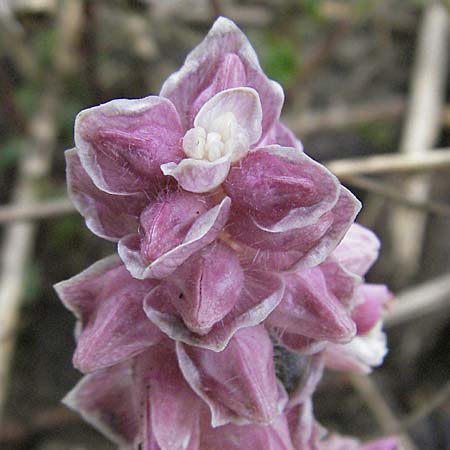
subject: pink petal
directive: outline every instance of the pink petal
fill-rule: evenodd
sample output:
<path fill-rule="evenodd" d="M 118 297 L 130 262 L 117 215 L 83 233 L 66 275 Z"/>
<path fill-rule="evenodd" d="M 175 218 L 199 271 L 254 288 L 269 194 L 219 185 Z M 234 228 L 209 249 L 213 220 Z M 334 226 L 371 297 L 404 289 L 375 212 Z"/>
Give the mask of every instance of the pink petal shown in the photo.
<path fill-rule="evenodd" d="M 337 297 L 328 285 L 334 276 L 328 277 L 327 273 L 323 271 L 321 265 L 310 269 L 306 269 L 293 273 L 284 274 L 286 285 L 284 298 L 267 319 L 267 324 L 272 327 L 276 327 L 288 333 L 297 334 L 318 340 L 327 340 L 337 342 L 348 342 L 355 334 L 356 330 L 355 325 L 351 318 L 349 309 L 346 305 L 347 299 Z M 348 290 L 351 297 L 356 287 L 354 279 L 350 276 L 342 277 L 342 281 L 348 284 Z"/>
<path fill-rule="evenodd" d="M 188 328 L 192 331 L 202 335 L 207 334 L 216 323 L 222 320 L 234 307 L 240 296 L 243 285 L 244 274 L 236 254 L 232 249 L 224 244 L 217 242 L 206 247 L 201 251 L 196 253 L 183 263 L 172 275 L 164 286 L 168 297 Z"/>
<path fill-rule="evenodd" d="M 290 437 L 286 419 L 284 415 L 281 415 L 269 425 L 242 425 L 242 426 L 231 424 L 215 428 L 211 428 L 206 426 L 202 427 L 202 432 L 201 449 L 210 450 L 284 450 L 295 450 Z"/>
<path fill-rule="evenodd" d="M 137 382 L 141 389 L 138 397 L 143 401 L 142 421 L 143 425 L 142 434 L 144 438 L 143 449 L 174 450 L 199 450 L 199 416 L 201 404 L 200 400 L 189 387 L 178 368 L 174 346 L 171 342 L 164 341 L 161 345 L 141 354 L 137 359 L 136 376 Z"/>
<path fill-rule="evenodd" d="M 387 353 L 387 341 L 385 333 L 382 330 L 382 324 L 379 322 L 372 328 L 368 334 L 361 336 L 357 336 L 350 342 L 346 344 L 329 344 L 323 352 L 325 363 L 328 368 L 339 371 L 347 371 L 366 374 L 371 372 L 372 368 L 381 365 Z"/>
<path fill-rule="evenodd" d="M 190 128 L 197 112 L 204 102 L 221 90 L 241 86 L 247 86 L 256 90 L 260 96 L 263 114 L 262 127 L 263 135 L 269 130 L 278 119 L 284 99 L 282 88 L 276 82 L 269 80 L 260 67 L 257 57 L 247 38 L 234 23 L 220 16 L 216 21 L 204 41 L 188 55 L 182 68 L 167 79 L 162 88 L 161 95 L 170 99 L 175 105 L 184 121 L 185 128 Z M 241 63 L 235 62 L 237 57 Z"/>
<path fill-rule="evenodd" d="M 311 399 L 307 399 L 304 403 L 295 406 L 287 411 L 287 416 L 291 438 L 296 449 L 303 450 L 322 450 L 322 448 L 319 444 L 319 442 L 324 436 L 326 432 L 316 421 L 314 417 L 312 403 Z"/>
<path fill-rule="evenodd" d="M 272 127 L 266 135 L 263 140 L 258 143 L 258 147 L 264 147 L 275 144 L 279 145 L 283 147 L 289 147 L 294 148 L 299 151 L 303 151 L 303 146 L 301 142 L 297 138 L 292 131 L 281 122 L 277 120 Z"/>
<path fill-rule="evenodd" d="M 325 213 L 333 208 L 339 197 L 339 184 L 337 179 L 323 166 L 296 149 L 274 145 L 253 151 L 237 166 L 233 167 L 224 186 L 226 193 L 237 207 L 244 210 L 237 212 L 242 214 L 245 210 L 261 231 L 277 233 L 290 231 L 313 224 Z M 240 227 L 237 220 L 235 227 Z"/>
<path fill-rule="evenodd" d="M 338 259 L 341 264 L 350 271 L 359 275 L 365 275 L 369 269 L 376 260 L 378 256 L 380 246 L 380 242 L 374 233 L 361 225 L 355 223 L 351 226 L 341 242 L 336 248 L 333 255 Z"/>
<path fill-rule="evenodd" d="M 76 149 L 72 149 L 65 152 L 67 169 L 67 179 L 69 195 L 73 203 L 77 209 L 85 219 L 87 227 L 95 234 L 101 237 L 109 240 L 116 241 L 124 236 L 137 231 L 138 227 L 140 213 L 148 203 L 148 199 L 144 194 L 122 195 L 112 195 L 98 189 L 94 184 L 82 166 Z"/>
<path fill-rule="evenodd" d="M 230 207 L 230 199 L 225 197 L 220 204 L 210 209 L 205 213 L 199 215 L 198 219 L 194 222 L 185 236 L 183 242 L 177 245 L 179 235 L 174 239 L 172 248 L 148 264 L 141 251 L 141 237 L 138 235 L 129 235 L 119 241 L 118 248 L 118 252 L 133 277 L 140 279 L 151 278 L 155 278 L 159 279 L 167 276 L 171 273 L 192 255 L 215 240 L 218 234 L 221 232 L 227 221 Z M 198 206 L 196 201 L 188 203 L 191 206 Z M 170 246 L 169 241 L 163 246 Z M 173 212 L 175 217 L 179 210 Z M 194 209 L 195 213 L 199 209 Z M 174 208 L 178 207 L 175 203 Z"/>
<path fill-rule="evenodd" d="M 158 184 L 168 183 L 160 169 L 161 164 L 181 160 L 184 155 L 180 144 L 184 133 L 174 106 L 166 99 L 154 95 L 142 99 L 132 100 L 124 99 L 116 100 L 85 110 L 78 114 L 75 124 L 75 141 L 83 167 L 98 188 L 109 193 L 124 194 L 153 191 Z"/>
<path fill-rule="evenodd" d="M 64 398 L 63 403 L 70 408 L 80 413 L 83 419 L 118 445 L 131 449 L 137 447 L 139 430 L 138 400 L 133 394 L 133 372 L 131 363 L 128 361 L 104 370 L 85 376 L 69 394 Z"/>
<path fill-rule="evenodd" d="M 386 304 L 393 299 L 393 295 L 385 285 L 375 284 L 368 284 L 366 283 L 358 288 L 358 297 L 360 300 L 359 304 L 356 306 L 352 313 L 352 318 L 357 327 L 357 334 L 362 335 L 367 334 L 381 318 L 383 310 Z"/>
<path fill-rule="evenodd" d="M 345 188 L 341 187 L 338 201 L 334 207 L 317 220 L 315 224 L 287 232 L 272 233 L 261 230 L 244 217 L 239 221 L 240 229 L 237 223 L 230 225 L 230 231 L 235 230 L 234 237 L 255 249 L 252 258 L 254 264 L 263 266 L 267 269 L 278 270 L 299 270 L 317 265 L 324 261 L 336 247 L 355 218 L 360 208 L 360 202 Z M 231 221 L 236 220 L 233 215 Z"/>
<path fill-rule="evenodd" d="M 228 53 L 221 57 L 216 70 L 210 83 L 195 99 L 194 103 L 190 106 L 190 112 L 194 118 L 203 105 L 211 98 L 218 93 L 227 89 L 241 87 L 246 85 L 246 78 L 245 67 L 242 61 L 238 55 L 234 53 Z"/>
<path fill-rule="evenodd" d="M 111 257 L 100 261 L 69 280 L 58 283 L 55 288 L 65 306 L 73 312 L 79 320 L 78 331 L 77 347 L 74 357 L 74 364 L 81 372 L 89 372 L 110 366 L 133 356 L 159 341 L 161 335 L 159 331 L 145 316 L 142 307 L 144 297 L 157 283 L 153 280 L 139 281 L 132 278 L 117 257 Z"/>
<path fill-rule="evenodd" d="M 203 335 L 196 334 L 187 328 L 180 316 L 172 305 L 165 289 L 157 286 L 144 300 L 144 309 L 149 319 L 171 338 L 185 343 L 219 352 L 225 348 L 231 338 L 239 329 L 254 326 L 262 322 L 278 304 L 283 296 L 284 286 L 283 280 L 277 274 L 255 270 L 245 269 L 244 286 L 234 308 L 225 316 L 223 320 L 215 324 L 207 334 Z"/>
<path fill-rule="evenodd" d="M 263 326 L 240 329 L 229 342 L 227 348 L 218 353 L 177 343 L 177 351 L 179 364 L 185 378 L 193 389 L 210 407 L 213 427 L 221 426 L 231 422 L 239 424 L 252 423 L 270 423 L 282 412 L 287 400 L 287 396 L 282 386 L 277 382 L 273 362 L 273 356 L 272 343 Z"/>
<path fill-rule="evenodd" d="M 254 143 L 261 137 L 261 124 L 262 116 L 261 103 L 258 94 L 254 89 L 242 87 L 224 90 L 218 93 L 204 104 L 195 118 L 194 125 L 209 130 L 215 119 L 226 113 L 232 113 L 235 117 L 239 126 L 247 132 L 250 144 Z"/>
<path fill-rule="evenodd" d="M 197 193 L 204 193 L 212 191 L 224 182 L 230 170 L 230 161 L 227 155 L 212 162 L 205 160 L 201 160 L 189 158 L 182 159 L 179 164 L 173 163 L 169 163 L 161 165 L 161 170 L 165 175 L 174 177 L 182 188 L 187 191 Z"/>
<path fill-rule="evenodd" d="M 178 191 L 179 192 L 171 192 L 163 196 L 156 202 L 150 205 L 143 211 L 140 217 L 141 244 L 140 246 L 143 259 L 148 263 L 150 263 L 174 248 L 182 244 L 185 238 L 193 224 L 214 205 L 209 197 L 201 196 Z"/>

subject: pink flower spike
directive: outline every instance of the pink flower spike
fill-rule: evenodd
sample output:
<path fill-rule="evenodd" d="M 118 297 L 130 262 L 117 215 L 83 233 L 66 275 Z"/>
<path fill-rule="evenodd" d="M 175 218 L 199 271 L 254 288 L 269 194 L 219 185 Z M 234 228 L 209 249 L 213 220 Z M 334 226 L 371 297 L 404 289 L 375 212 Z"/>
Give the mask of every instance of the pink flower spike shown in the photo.
<path fill-rule="evenodd" d="M 184 376 L 192 388 L 210 407 L 212 419 L 211 423 L 214 428 L 229 423 L 244 424 L 248 423 L 261 424 L 271 423 L 282 411 L 287 401 L 287 395 L 280 383 L 276 380 L 273 359 L 272 343 L 263 326 L 257 326 L 239 330 L 230 341 L 226 349 L 219 353 L 209 350 L 201 349 L 177 343 L 177 351 L 179 364 Z"/>
<path fill-rule="evenodd" d="M 139 353 L 159 341 L 162 335 L 158 329 L 147 319 L 142 308 L 143 297 L 157 284 L 154 280 L 139 281 L 132 278 L 116 256 L 99 261 L 81 273 L 70 279 L 56 284 L 55 288 L 64 305 L 75 314 L 79 321 L 77 325 L 77 347 L 74 357 L 74 365 L 82 372 L 90 372 L 116 364 Z"/>
<path fill-rule="evenodd" d="M 75 141 L 82 165 L 97 187 L 105 192 L 117 194 L 132 194 L 142 192 L 154 192 L 159 184 L 167 182 L 160 168 L 161 164 L 181 160 L 183 156 L 181 145 L 183 132 L 177 111 L 171 102 L 161 97 L 151 96 L 146 98 L 133 100 L 124 99 L 114 100 L 98 106 L 84 110 L 78 114 L 75 124 Z"/>

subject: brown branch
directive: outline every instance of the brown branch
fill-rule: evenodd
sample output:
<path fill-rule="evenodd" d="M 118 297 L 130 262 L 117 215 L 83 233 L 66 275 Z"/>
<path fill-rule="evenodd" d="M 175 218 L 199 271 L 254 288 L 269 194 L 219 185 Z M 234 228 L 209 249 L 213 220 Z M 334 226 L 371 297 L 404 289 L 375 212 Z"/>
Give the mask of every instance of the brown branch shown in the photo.
<path fill-rule="evenodd" d="M 65 64 L 67 49 L 65 45 L 73 39 L 60 38 L 57 50 L 54 55 L 54 67 L 50 68 L 48 76 L 41 97 L 39 107 L 30 122 L 27 142 L 23 157 L 19 164 L 18 177 L 13 193 L 13 203 L 25 207 L 33 204 L 37 197 L 37 183 L 46 176 L 50 169 L 52 151 L 55 144 L 57 133 L 57 114 L 62 92 L 61 82 L 67 68 Z M 10 336 L 16 328 L 19 315 L 19 310 L 24 288 L 24 279 L 27 265 L 30 261 L 33 248 L 34 239 L 37 229 L 34 223 L 28 222 L 10 223 L 4 231 L 3 244 L 0 256 L 0 316 L 2 323 L 0 341 L 0 421 L 7 395 L 9 379 L 9 370 L 15 343 L 15 339 L 1 339 L 2 336 Z M 71 19 L 72 10 L 61 3 L 58 11 L 56 27 L 60 35 L 74 29 L 63 26 Z"/>
<path fill-rule="evenodd" d="M 372 378 L 366 375 L 355 375 L 350 375 L 350 380 L 355 390 L 362 398 L 378 423 L 384 434 L 389 435 L 395 434 L 401 427 L 400 422 L 386 401 Z M 399 436 L 404 447 L 404 450 L 417 450 L 417 448 L 409 436 L 405 433 Z"/>
<path fill-rule="evenodd" d="M 10 127 L 14 129 L 18 134 L 23 135 L 27 133 L 27 120 L 22 111 L 18 108 L 13 95 L 14 87 L 10 79 L 4 71 L 4 66 L 0 66 L 0 96 L 1 100 L 0 104 L 4 112 L 6 120 L 9 122 Z"/>
<path fill-rule="evenodd" d="M 384 323 L 386 327 L 394 326 L 423 316 L 440 310 L 444 310 L 450 307 L 450 275 L 447 274 L 416 286 L 402 292 L 396 296 L 396 300 L 385 316 Z"/>
<path fill-rule="evenodd" d="M 37 219 L 43 219 L 55 217 L 72 213 L 76 211 L 70 200 L 66 198 L 62 198 L 60 199 L 38 202 L 28 205 L 15 204 L 8 206 L 0 207 L 0 224 L 15 221 L 27 221 Z"/>
<path fill-rule="evenodd" d="M 406 107 L 404 98 L 395 96 L 358 105 L 333 106 L 321 111 L 310 111 L 294 117 L 292 114 L 285 118 L 287 125 L 291 128 L 293 132 L 301 137 L 310 134 L 331 129 L 333 130 L 357 126 L 379 120 L 388 121 L 401 118 L 405 111 Z"/>
<path fill-rule="evenodd" d="M 421 155 L 434 146 L 438 139 L 441 130 L 444 105 L 450 47 L 448 41 L 450 26 L 450 21 L 445 6 L 439 2 L 429 2 L 424 9 L 422 22 L 420 28 L 410 91 L 411 95 L 399 150 L 404 154 L 412 156 Z M 400 283 L 404 283 L 417 273 L 422 249 L 426 223 L 426 216 L 416 211 L 403 207 L 397 208 L 389 215 L 392 246 L 392 257 L 395 268 L 395 277 Z M 429 196 L 432 180 L 426 176 L 418 175 L 404 181 L 398 189 L 413 194 L 418 200 L 426 201 Z"/>
<path fill-rule="evenodd" d="M 425 201 L 417 200 L 404 194 L 403 192 L 399 192 L 395 186 L 387 184 L 383 181 L 377 181 L 367 177 L 357 176 L 345 178 L 346 183 L 374 194 L 382 196 L 399 204 L 404 205 L 417 210 L 422 211 L 439 216 L 450 218 L 450 206 L 441 202 L 431 201 Z M 0 216 L 0 223 L 1 221 L 1 214 Z"/>
<path fill-rule="evenodd" d="M 53 430 L 65 425 L 75 423 L 80 421 L 80 417 L 75 413 L 62 406 L 60 406 L 40 412 L 31 417 L 30 421 L 26 423 L 11 422 L 3 424 L 0 428 L 0 443 L 6 444 L 21 443 L 25 442 L 36 434 Z"/>
<path fill-rule="evenodd" d="M 87 87 L 89 91 L 90 97 L 95 103 L 101 103 L 103 96 L 101 87 L 97 75 L 97 45 L 96 32 L 97 6 L 95 0 L 85 0 L 83 3 L 84 21 L 84 25 L 81 42 L 81 48 L 84 61 L 84 73 Z"/>
<path fill-rule="evenodd" d="M 421 172 L 428 170 L 447 169 L 450 167 L 450 148 L 439 149 L 431 150 L 422 155 L 389 154 L 358 158 L 346 159 L 329 161 L 324 164 L 339 177 L 343 179 L 357 175 L 370 174 Z"/>

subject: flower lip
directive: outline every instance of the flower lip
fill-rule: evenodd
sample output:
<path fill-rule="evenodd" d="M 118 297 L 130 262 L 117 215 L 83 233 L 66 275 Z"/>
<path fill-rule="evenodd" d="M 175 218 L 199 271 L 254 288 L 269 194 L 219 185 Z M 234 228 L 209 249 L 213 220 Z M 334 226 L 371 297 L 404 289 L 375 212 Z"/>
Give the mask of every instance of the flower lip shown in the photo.
<path fill-rule="evenodd" d="M 248 154 L 251 145 L 255 143 L 260 139 L 262 132 L 262 111 L 261 102 L 258 94 L 254 89 L 246 87 L 238 87 L 224 90 L 218 93 L 203 105 L 196 116 L 194 122 L 194 126 L 185 133 L 182 143 L 182 147 L 186 157 L 178 163 L 172 162 L 161 165 L 161 169 L 164 174 L 173 176 L 184 190 L 197 193 L 209 192 L 223 183 L 228 175 L 231 164 L 240 160 Z"/>

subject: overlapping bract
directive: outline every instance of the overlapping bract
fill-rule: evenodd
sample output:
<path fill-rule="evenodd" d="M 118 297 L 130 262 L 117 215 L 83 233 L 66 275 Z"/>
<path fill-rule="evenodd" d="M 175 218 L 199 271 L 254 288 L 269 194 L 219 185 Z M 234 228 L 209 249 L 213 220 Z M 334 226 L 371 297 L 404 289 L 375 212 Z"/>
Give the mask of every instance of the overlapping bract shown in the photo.
<path fill-rule="evenodd" d="M 381 362 L 387 347 L 380 326 L 381 309 L 391 296 L 384 286 L 364 284 L 362 277 L 378 255 L 378 242 L 371 232 L 353 223 L 361 205 L 326 168 L 306 155 L 296 137 L 278 120 L 284 99 L 281 87 L 265 75 L 248 40 L 230 20 L 219 18 L 203 42 L 187 56 L 184 66 L 164 83 L 160 95 L 134 100 L 116 100 L 80 112 L 75 123 L 75 148 L 66 152 L 69 194 L 92 232 L 118 244 L 118 255 L 101 260 L 80 274 L 55 286 L 63 302 L 78 318 L 74 365 L 86 375 L 65 401 L 124 449 L 185 450 L 245 449 L 250 450 L 336 450 L 343 448 L 392 450 L 396 446 L 363 447 L 355 440 L 326 435 L 312 415 L 311 397 L 324 367 L 365 372 Z M 289 397 L 275 374 L 272 340 L 310 360 L 307 380 Z"/>

